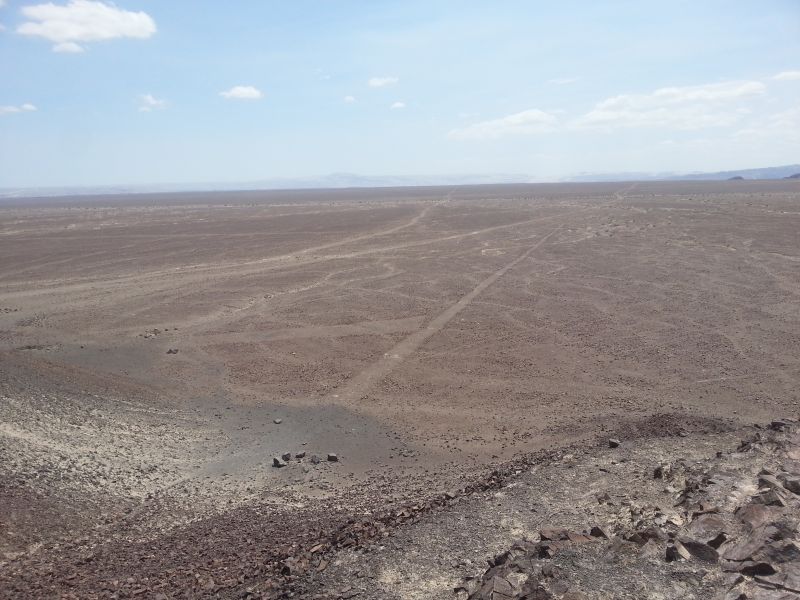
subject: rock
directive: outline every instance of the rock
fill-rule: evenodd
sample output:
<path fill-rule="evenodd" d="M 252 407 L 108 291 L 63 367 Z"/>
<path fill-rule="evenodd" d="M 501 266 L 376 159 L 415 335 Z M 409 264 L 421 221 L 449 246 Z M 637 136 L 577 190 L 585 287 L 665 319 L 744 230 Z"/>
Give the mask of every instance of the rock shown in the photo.
<path fill-rule="evenodd" d="M 680 559 L 680 555 L 678 554 L 677 550 L 674 546 L 670 545 L 671 546 L 667 546 L 665 554 L 665 560 L 668 562 L 674 562 Z"/>
<path fill-rule="evenodd" d="M 743 574 L 751 577 L 772 575 L 776 573 L 775 569 L 769 564 L 765 562 L 760 562 L 746 561 L 740 565 L 739 572 Z"/>
<path fill-rule="evenodd" d="M 589 542 L 593 541 L 591 537 L 586 535 L 574 532 L 568 532 L 567 537 L 569 541 L 575 544 L 580 544 Z"/>
<path fill-rule="evenodd" d="M 787 506 L 787 501 L 784 492 L 780 489 L 776 489 L 772 488 L 765 491 L 753 498 L 753 502 L 762 504 L 768 506 L 774 506 L 783 507 Z"/>
<path fill-rule="evenodd" d="M 610 448 L 616 448 L 620 446 L 621 442 L 619 439 L 613 438 L 609 438 L 608 443 Z"/>
<path fill-rule="evenodd" d="M 781 572 L 768 575 L 757 575 L 754 579 L 759 583 L 765 584 L 773 587 L 780 588 L 800 595 L 800 563 L 795 562 L 787 564 L 781 566 Z"/>
<path fill-rule="evenodd" d="M 780 537 L 780 533 L 778 529 L 770 524 L 754 529 L 746 538 L 739 540 L 737 544 L 727 545 L 723 554 L 724 559 L 732 561 L 746 561 L 751 559 L 767 544 Z"/>
<path fill-rule="evenodd" d="M 306 456 L 306 452 L 304 451 L 303 451 L 296 453 L 295 456 L 298 459 L 302 459 Z"/>
<path fill-rule="evenodd" d="M 593 526 L 590 531 L 590 535 L 593 537 L 608 539 L 610 537 L 605 530 L 599 526 Z"/>
<path fill-rule="evenodd" d="M 292 456 L 290 452 L 286 452 L 282 454 L 281 457 L 283 460 L 288 462 L 291 458 Z"/>
<path fill-rule="evenodd" d="M 528 580 L 521 590 L 518 597 L 527 600 L 550 600 L 554 598 L 552 594 L 536 580 L 532 578 Z"/>
<path fill-rule="evenodd" d="M 650 526 L 639 533 L 646 541 L 652 540 L 662 542 L 668 539 L 667 533 L 660 528 L 656 526 Z"/>
<path fill-rule="evenodd" d="M 759 488 L 764 488 L 782 490 L 783 486 L 779 480 L 775 476 L 771 474 L 763 474 L 759 476 L 758 482 Z"/>
<path fill-rule="evenodd" d="M 327 457 L 327 461 L 330 462 L 338 462 L 339 460 L 338 455 L 334 453 L 328 453 Z"/>
<path fill-rule="evenodd" d="M 728 538 L 724 532 L 720 532 L 717 536 L 706 542 L 709 546 L 715 549 L 719 549 L 719 548 Z"/>
<path fill-rule="evenodd" d="M 714 563 L 718 562 L 719 557 L 717 551 L 707 544 L 692 539 L 682 538 L 679 543 L 690 553 L 690 555 L 698 560 L 705 562 Z"/>
<path fill-rule="evenodd" d="M 567 540 L 570 532 L 566 529 L 562 528 L 544 528 L 540 530 L 540 536 L 542 540 L 551 541 L 556 541 Z"/>
<path fill-rule="evenodd" d="M 464 588 L 460 586 L 454 588 L 454 600 L 469 600 L 470 593 Z"/>
<path fill-rule="evenodd" d="M 775 510 L 767 507 L 762 504 L 752 504 L 739 508 L 735 513 L 738 519 L 749 526 L 752 530 L 762 526 L 773 518 Z"/>
<path fill-rule="evenodd" d="M 282 419 L 280 418 L 276 418 L 272 421 L 276 424 L 280 424 L 282 423 Z"/>
<path fill-rule="evenodd" d="M 666 479 L 670 475 L 671 471 L 671 465 L 668 463 L 660 463 L 654 470 L 654 479 Z"/>
<path fill-rule="evenodd" d="M 723 533 L 727 525 L 724 519 L 715 514 L 703 514 L 694 519 L 688 527 L 688 531 L 697 539 L 711 539 Z"/>
<path fill-rule="evenodd" d="M 494 576 L 485 583 L 480 590 L 480 598 L 484 598 L 487 600 L 502 600 L 514 598 L 516 596 L 516 592 L 511 584 L 507 580 L 500 576 Z"/>
<path fill-rule="evenodd" d="M 685 560 L 689 560 L 691 556 L 686 550 L 683 546 L 679 544 L 673 545 L 669 545 L 666 550 L 666 562 L 673 562 L 681 559 Z"/>
<path fill-rule="evenodd" d="M 783 487 L 788 490 L 795 494 L 800 495 L 800 477 L 792 476 L 785 476 L 783 479 Z"/>
<path fill-rule="evenodd" d="M 273 457 L 272 462 L 272 466 L 275 468 L 281 468 L 285 466 L 286 466 L 286 464 L 281 458 L 276 456 L 277 457 Z"/>
<path fill-rule="evenodd" d="M 177 349 L 172 349 L 172 348 L 167 350 L 166 354 L 176 354 L 180 351 Z"/>
<path fill-rule="evenodd" d="M 319 464 L 320 462 L 320 460 L 318 456 L 314 455 L 312 455 L 310 459 L 310 462 L 315 465 Z"/>

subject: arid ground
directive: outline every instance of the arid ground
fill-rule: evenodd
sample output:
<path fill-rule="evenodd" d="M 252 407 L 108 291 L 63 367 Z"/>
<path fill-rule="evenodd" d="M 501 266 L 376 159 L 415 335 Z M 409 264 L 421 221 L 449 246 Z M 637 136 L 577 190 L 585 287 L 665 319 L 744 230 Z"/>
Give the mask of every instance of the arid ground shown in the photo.
<path fill-rule="evenodd" d="M 284 594 L 296 573 L 285 562 L 363 516 L 430 505 L 431 498 L 485 479 L 494 469 L 569 448 L 590 449 L 612 437 L 630 440 L 680 436 L 681 445 L 755 424 L 798 415 L 800 392 L 800 181 L 525 185 L 117 196 L 0 201 L 0 586 L 5 597 L 186 597 Z M 395 597 L 425 597 L 425 585 L 404 582 Z M 319 552 L 335 562 L 338 544 L 327 542 Z M 393 522 L 379 535 L 391 539 L 404 525 Z M 273 459 L 289 452 L 285 466 L 273 467 Z M 452 592 L 457 580 L 436 583 Z"/>

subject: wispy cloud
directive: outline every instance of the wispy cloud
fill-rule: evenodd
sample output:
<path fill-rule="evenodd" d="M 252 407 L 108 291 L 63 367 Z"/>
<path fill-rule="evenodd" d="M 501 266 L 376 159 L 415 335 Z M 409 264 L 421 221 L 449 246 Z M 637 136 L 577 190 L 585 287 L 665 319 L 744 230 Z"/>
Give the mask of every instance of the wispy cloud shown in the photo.
<path fill-rule="evenodd" d="M 143 94 L 139 96 L 139 106 L 138 110 L 141 112 L 150 112 L 156 110 L 164 109 L 166 106 L 166 101 L 162 99 L 158 99 L 150 94 Z"/>
<path fill-rule="evenodd" d="M 65 5 L 58 5 L 51 3 L 23 6 L 20 11 L 27 20 L 17 27 L 17 32 L 23 35 L 40 37 L 54 43 L 53 50 L 57 52 L 78 52 L 83 49 L 80 43 L 103 41 L 121 38 L 145 39 L 156 33 L 156 24 L 146 12 L 134 12 L 121 9 L 112 4 L 94 0 L 71 0 Z"/>
<path fill-rule="evenodd" d="M 38 110 L 33 104 L 25 103 L 17 106 L 12 105 L 0 106 L 0 116 L 18 113 L 28 112 L 32 112 Z"/>
<path fill-rule="evenodd" d="M 226 91 L 220 92 L 220 96 L 221 96 L 227 99 L 252 100 L 257 100 L 263 98 L 263 93 L 258 89 L 252 86 L 237 85 Z"/>
<path fill-rule="evenodd" d="M 396 110 L 398 109 L 402 109 L 406 108 L 406 103 L 402 101 L 396 101 L 390 105 L 390 109 Z"/>
<path fill-rule="evenodd" d="M 343 102 L 347 104 L 351 104 L 356 102 L 356 98 L 352 95 L 348 95 L 343 97 Z"/>
<path fill-rule="evenodd" d="M 597 104 L 592 110 L 575 120 L 572 125 L 576 128 L 588 128 L 605 129 L 639 127 L 668 127 L 685 130 L 730 125 L 736 122 L 748 109 L 737 106 L 737 102 L 750 97 L 763 95 L 767 89 L 763 83 L 754 81 L 719 83 L 694 86 L 660 88 L 649 94 L 630 94 L 611 97 Z"/>
<path fill-rule="evenodd" d="M 800 105 L 786 110 L 764 116 L 751 123 L 747 127 L 735 132 L 734 137 L 741 138 L 760 138 L 773 140 L 778 139 L 800 143 Z"/>
<path fill-rule="evenodd" d="M 551 79 L 547 81 L 548 84 L 557 85 L 565 85 L 573 83 L 578 81 L 578 78 L 574 77 L 566 77 L 564 78 L 559 78 Z"/>
<path fill-rule="evenodd" d="M 800 70 L 793 70 L 791 71 L 787 71 L 781 72 L 777 74 L 772 77 L 773 80 L 784 81 L 791 81 L 800 80 Z"/>
<path fill-rule="evenodd" d="M 451 130 L 448 135 L 451 139 L 468 140 L 480 140 L 493 139 L 514 135 L 535 135 L 554 131 L 583 130 L 608 131 L 625 128 L 664 128 L 676 130 L 691 130 L 735 125 L 753 113 L 751 100 L 766 94 L 766 85 L 759 81 L 739 81 L 690 86 L 660 88 L 650 93 L 617 95 L 597 103 L 590 111 L 571 119 L 563 117 L 563 111 L 532 109 L 495 119 L 483 121 Z M 773 123 L 786 123 L 791 115 L 787 113 Z M 770 129 L 774 131 L 779 126 L 771 124 Z"/>
<path fill-rule="evenodd" d="M 52 49 L 55 53 L 81 53 L 86 50 L 80 45 L 74 42 L 63 42 L 54 45 Z"/>
<path fill-rule="evenodd" d="M 369 87 L 379 88 L 397 84 L 400 78 L 392 76 L 386 76 L 384 77 L 372 77 L 368 82 Z"/>
<path fill-rule="evenodd" d="M 555 130 L 558 120 L 553 114 L 537 109 L 531 109 L 499 118 L 480 122 L 461 128 L 454 129 L 447 134 L 451 139 L 468 140 L 494 139 L 512 135 L 527 135 L 543 133 Z"/>

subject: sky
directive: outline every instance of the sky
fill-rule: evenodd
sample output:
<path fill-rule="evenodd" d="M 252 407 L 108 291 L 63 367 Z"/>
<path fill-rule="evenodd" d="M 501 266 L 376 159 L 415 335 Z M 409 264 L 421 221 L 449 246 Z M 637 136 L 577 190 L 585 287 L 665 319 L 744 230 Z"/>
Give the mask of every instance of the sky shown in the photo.
<path fill-rule="evenodd" d="M 120 0 L 114 3 L 91 0 L 0 1 L 0 188 L 251 181 L 345 173 L 400 176 L 519 174 L 534 180 L 555 180 L 579 173 L 708 171 L 800 163 L 800 0 L 551 2 L 521 1 L 293 1 Z"/>

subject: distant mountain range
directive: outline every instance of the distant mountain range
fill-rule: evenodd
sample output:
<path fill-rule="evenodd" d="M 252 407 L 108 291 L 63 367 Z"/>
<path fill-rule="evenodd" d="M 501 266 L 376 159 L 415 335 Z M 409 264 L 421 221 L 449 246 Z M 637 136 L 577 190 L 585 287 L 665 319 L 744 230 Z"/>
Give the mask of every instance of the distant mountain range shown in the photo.
<path fill-rule="evenodd" d="M 0 188 L 0 198 L 82 195 L 99 195 L 207 191 L 347 188 L 468 185 L 514 183 L 541 183 L 545 180 L 522 174 L 392 176 L 370 176 L 348 173 L 335 173 L 323 176 L 300 178 L 280 178 L 238 183 L 224 182 L 190 184 L 184 183 L 143 185 L 87 186 L 29 188 Z M 587 182 L 689 180 L 766 179 L 770 180 L 787 178 L 800 179 L 800 163 L 784 166 L 713 172 L 678 173 L 672 172 L 649 173 L 637 172 L 603 173 L 583 173 L 561 179 L 562 182 Z"/>
<path fill-rule="evenodd" d="M 800 164 L 793 165 L 712 172 L 696 172 L 684 174 L 672 172 L 651 173 L 631 172 L 594 174 L 590 173 L 579 174 L 566 179 L 566 181 L 577 182 L 642 181 L 671 180 L 681 180 L 714 181 L 738 178 L 756 180 L 769 180 L 789 178 L 800 178 Z"/>
<path fill-rule="evenodd" d="M 298 189 L 334 189 L 349 188 L 468 185 L 515 183 L 531 183 L 537 181 L 528 175 L 518 174 L 456 175 L 392 176 L 371 176 L 346 173 L 335 173 L 322 176 L 297 178 L 278 178 L 246 182 L 220 182 L 135 185 L 47 187 L 35 188 L 0 188 L 0 198 L 40 197 L 82 195 L 104 195 L 150 193 L 228 191 Z"/>

